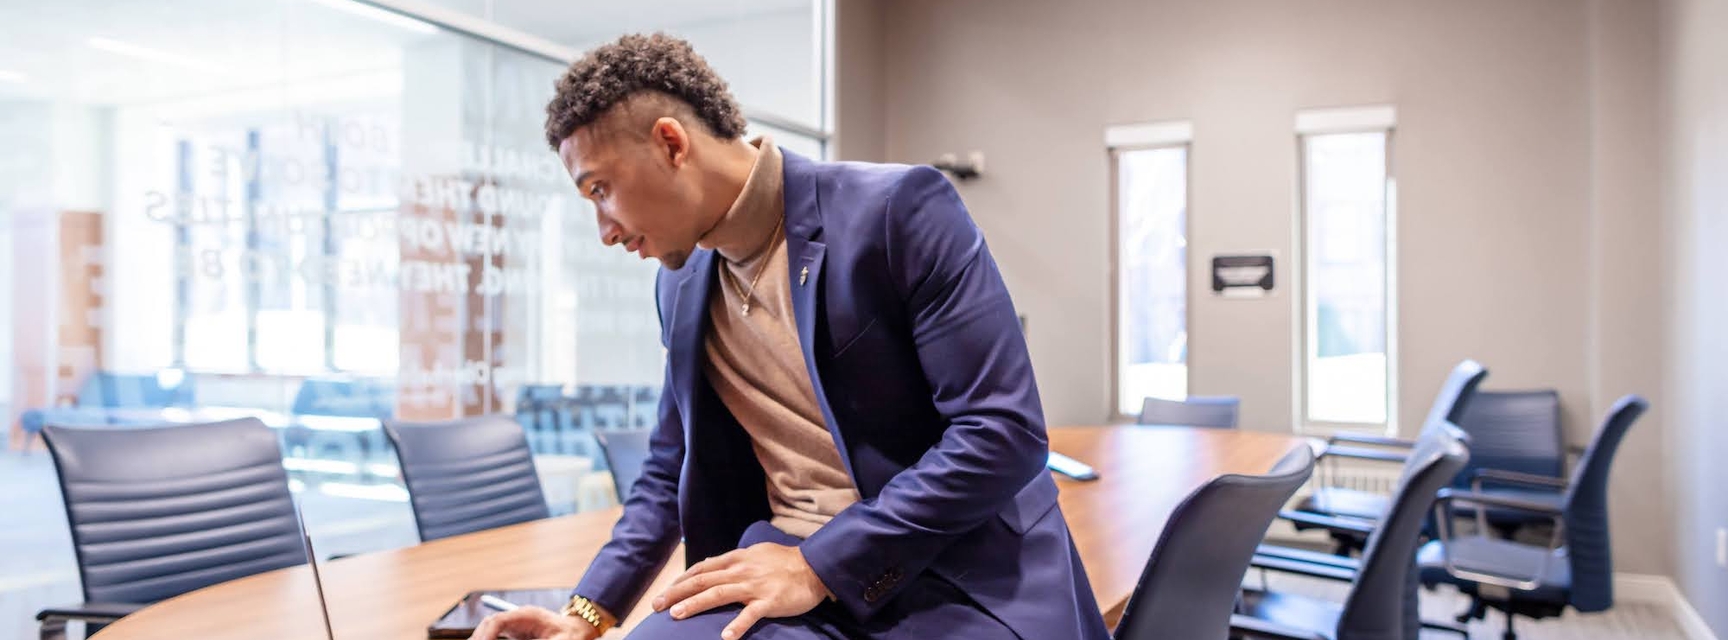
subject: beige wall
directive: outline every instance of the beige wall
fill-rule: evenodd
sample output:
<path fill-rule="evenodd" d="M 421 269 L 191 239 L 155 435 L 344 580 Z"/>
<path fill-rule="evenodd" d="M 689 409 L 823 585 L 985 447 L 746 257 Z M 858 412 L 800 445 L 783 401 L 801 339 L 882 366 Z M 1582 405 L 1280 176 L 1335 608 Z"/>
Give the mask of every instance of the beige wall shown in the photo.
<path fill-rule="evenodd" d="M 831 156 L 836 159 L 882 162 L 885 158 L 885 85 L 882 47 L 885 43 L 884 2 L 877 0 L 845 0 L 836 3 L 835 34 L 835 67 L 834 92 L 836 125 Z"/>
<path fill-rule="evenodd" d="M 960 190 L 989 240 L 1024 314 L 1049 420 L 1055 425 L 1103 421 L 1110 410 L 1109 170 L 1101 133 L 1110 124 L 1187 118 L 1194 123 L 1190 230 L 1190 392 L 1241 395 L 1247 428 L 1283 431 L 1292 427 L 1295 308 L 1289 279 L 1296 238 L 1294 112 L 1305 108 L 1390 103 L 1399 109 L 1394 151 L 1398 181 L 1399 416 L 1403 432 L 1413 432 L 1448 368 L 1467 355 L 1490 366 L 1489 388 L 1554 387 L 1562 394 L 1569 438 L 1582 444 L 1613 395 L 1630 391 L 1656 394 L 1660 380 L 1646 351 L 1659 331 L 1648 314 L 1621 306 L 1647 304 L 1659 284 L 1647 268 L 1657 240 L 1644 236 L 1626 252 L 1617 238 L 1655 208 L 1648 146 L 1596 163 L 1591 152 L 1655 110 L 1649 102 L 1615 99 L 1621 90 L 1646 91 L 1638 64 L 1592 71 L 1592 44 L 1649 55 L 1648 8 L 1627 26 L 1592 29 L 1593 20 L 1654 5 L 1603 7 L 1572 0 L 1421 2 L 1331 0 L 1307 2 L 1090 0 L 1064 3 L 995 0 L 889 1 L 884 51 L 886 160 L 925 163 L 946 152 L 985 151 L 988 174 Z M 1635 520 L 1669 513 L 1661 502 L 1626 509 L 1634 494 L 1664 489 L 1659 434 L 1627 446 L 1640 457 L 1615 475 L 1621 571 L 1664 572 L 1667 548 L 1629 542 L 1664 535 L 1666 518 Z M 1272 250 L 1280 257 L 1280 290 L 1260 301 L 1211 298 L 1204 268 L 1215 253 Z M 1630 165 L 1632 175 L 1592 181 Z M 1595 341 L 1611 343 L 1593 357 Z"/>
<path fill-rule="evenodd" d="M 1674 501 L 1668 487 L 1669 465 L 1666 461 L 1668 411 L 1662 347 L 1668 310 L 1664 302 L 1663 267 L 1667 241 L 1662 220 L 1660 4 L 1619 0 L 1589 0 L 1591 120 L 1590 152 L 1591 218 L 1589 241 L 1591 295 L 1589 329 L 1590 416 L 1602 417 L 1622 394 L 1639 393 L 1651 401 L 1651 407 L 1623 443 L 1611 479 L 1612 516 L 1627 528 L 1613 539 L 1622 570 L 1631 567 L 1672 576 L 1674 564 L 1670 547 L 1633 537 L 1648 532 L 1663 540 L 1661 524 L 1674 522 Z M 1572 425 L 1573 438 L 1585 438 L 1592 423 Z"/>
<path fill-rule="evenodd" d="M 1397 104 L 1403 359 L 1402 419 L 1416 422 L 1449 365 L 1470 354 L 1493 366 L 1495 386 L 1551 385 L 1569 397 L 1570 419 L 1584 415 L 1585 224 L 1588 216 L 1585 13 L 1575 1 L 1390 4 L 1369 1 L 1308 3 L 1099 1 L 1070 3 L 952 1 L 892 3 L 888 50 L 888 157 L 900 161 L 927 161 L 942 152 L 983 149 L 990 175 L 962 189 L 1031 318 L 1034 353 L 1053 422 L 1100 421 L 1108 409 L 1108 180 L 1102 130 L 1111 123 L 1187 118 L 1194 122 L 1190 289 L 1203 292 L 1205 260 L 1221 251 L 1266 249 L 1293 258 L 1295 157 L 1292 116 L 1300 108 L 1375 103 Z M 1266 300 L 1243 301 L 1194 296 L 1190 329 L 1194 392 L 1243 395 L 1245 422 L 1265 429 L 1290 426 L 1293 303 L 1287 286 Z"/>
<path fill-rule="evenodd" d="M 1670 0 L 1663 3 L 1665 91 L 1668 125 L 1667 212 L 1671 257 L 1667 263 L 1674 323 L 1668 345 L 1671 406 L 1667 414 L 1673 435 L 1669 442 L 1678 519 L 1670 529 L 1675 542 L 1677 583 L 1719 636 L 1728 636 L 1728 570 L 1715 565 L 1716 529 L 1728 526 L 1728 469 L 1722 454 L 1728 450 L 1728 430 L 1723 427 L 1728 412 L 1728 297 L 1722 279 L 1728 267 L 1728 127 L 1728 4 L 1718 0 Z"/>

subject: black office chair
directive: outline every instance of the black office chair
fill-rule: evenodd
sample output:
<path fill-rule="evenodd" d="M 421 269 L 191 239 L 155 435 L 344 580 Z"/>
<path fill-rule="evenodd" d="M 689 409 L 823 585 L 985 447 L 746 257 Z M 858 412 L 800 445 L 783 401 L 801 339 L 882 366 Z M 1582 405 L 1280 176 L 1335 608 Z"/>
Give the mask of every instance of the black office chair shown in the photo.
<path fill-rule="evenodd" d="M 615 490 L 620 503 L 626 502 L 631 488 L 635 482 L 641 475 L 643 465 L 649 455 L 649 451 L 652 429 L 596 430 L 595 436 L 614 479 Z"/>
<path fill-rule="evenodd" d="M 597 436 L 600 431 L 630 429 L 634 407 L 636 388 L 628 386 L 602 385 L 577 385 L 572 397 L 566 401 L 564 418 L 570 434 L 563 442 L 563 447 L 559 452 L 586 457 L 601 457 Z"/>
<path fill-rule="evenodd" d="M 1506 472 L 1555 478 L 1564 477 L 1566 452 L 1560 419 L 1560 400 L 1557 392 L 1551 389 L 1528 391 L 1478 391 L 1464 412 L 1460 427 L 1470 436 L 1471 462 L 1451 485 L 1463 489 L 1479 483 L 1480 478 Z M 1549 518 L 1517 509 L 1458 506 L 1454 516 L 1477 517 L 1479 525 L 1492 528 L 1504 537 L 1512 537 L 1522 529 L 1547 523 Z M 1544 487 L 1501 485 L 1480 488 L 1482 493 L 1531 501 L 1551 506 L 1559 506 L 1561 491 Z"/>
<path fill-rule="evenodd" d="M 630 387 L 631 396 L 629 414 L 627 422 L 628 428 L 650 429 L 658 423 L 658 409 L 662 387 L 658 385 L 649 385 Z"/>
<path fill-rule="evenodd" d="M 1483 473 L 1477 480 L 1564 490 L 1559 506 L 1472 491 L 1446 490 L 1439 495 L 1442 512 L 1481 506 L 1528 512 L 1554 522 L 1554 532 L 1546 547 L 1492 537 L 1480 530 L 1466 536 L 1455 535 L 1449 519 L 1439 529 L 1440 539 L 1426 544 L 1420 552 L 1421 580 L 1427 587 L 1450 582 L 1472 598 L 1472 606 L 1459 620 L 1482 619 L 1490 607 L 1506 613 L 1505 640 L 1515 640 L 1514 616 L 1541 618 L 1561 615 L 1568 606 L 1582 612 L 1604 611 L 1613 605 L 1611 545 L 1607 507 L 1607 482 L 1614 455 L 1627 430 L 1649 406 L 1646 400 L 1634 394 L 1621 398 L 1611 410 L 1567 482 L 1558 478 L 1510 473 Z"/>
<path fill-rule="evenodd" d="M 284 450 L 293 455 L 361 463 L 375 461 L 385 450 L 384 436 L 377 426 L 394 415 L 396 400 L 396 388 L 393 382 L 377 379 L 308 378 L 301 382 L 290 408 L 293 420 L 283 428 L 281 436 Z M 364 418 L 363 428 L 357 430 L 350 426 L 332 428 L 324 418 Z M 357 464 L 358 474 L 367 474 L 368 464 Z"/>
<path fill-rule="evenodd" d="M 193 406 L 196 402 L 195 381 L 180 371 L 166 371 L 155 374 L 123 374 L 98 370 L 88 376 L 78 390 L 75 406 L 31 409 L 22 412 L 18 420 L 25 437 L 21 450 L 28 453 L 45 425 L 84 427 L 119 426 L 155 426 L 159 421 L 118 416 L 108 410 L 115 409 L 156 409 Z"/>
<path fill-rule="evenodd" d="M 163 372 L 172 375 L 146 374 L 126 374 L 104 371 L 98 371 L 90 375 L 80 387 L 77 396 L 77 406 L 87 408 L 158 408 L 191 406 L 195 404 L 195 381 L 178 371 Z"/>
<path fill-rule="evenodd" d="M 1280 592 L 1245 590 L 1239 614 L 1232 619 L 1231 632 L 1238 637 L 1289 640 L 1417 640 L 1419 629 L 1414 560 L 1426 517 L 1439 492 L 1463 467 L 1469 457 L 1462 432 L 1448 422 L 1436 421 L 1423 430 L 1404 467 L 1389 508 L 1375 528 L 1359 530 L 1368 540 L 1361 559 L 1327 556 L 1332 562 L 1311 562 L 1266 555 L 1255 555 L 1251 567 L 1351 582 L 1351 589 L 1342 605 Z"/>
<path fill-rule="evenodd" d="M 558 415 L 564 397 L 562 384 L 525 384 L 520 388 L 515 408 L 517 421 L 530 433 L 530 447 L 532 451 L 542 453 L 552 453 L 560 423 Z"/>
<path fill-rule="evenodd" d="M 67 621 L 84 620 L 88 631 L 114 621 L 146 605 L 210 585 L 307 562 L 276 435 L 255 418 L 221 422 L 118 430 L 46 426 L 43 433 L 54 461 L 80 572 L 84 603 L 39 612 L 42 639 L 63 637 Z"/>
<path fill-rule="evenodd" d="M 421 541 L 427 541 L 546 518 L 550 513 L 522 427 L 508 417 L 493 415 L 430 423 L 386 422 L 384 431 L 397 452 Z"/>
<path fill-rule="evenodd" d="M 1405 463 L 1414 442 L 1402 439 L 1340 433 L 1329 438 L 1321 459 L 1322 486 L 1291 509 L 1281 513 L 1280 517 L 1290 521 L 1298 531 L 1318 528 L 1326 530 L 1334 540 L 1336 552 L 1341 555 L 1362 549 L 1368 537 L 1352 526 L 1335 526 L 1340 518 L 1371 521 L 1389 508 L 1389 497 L 1382 494 L 1339 486 L 1329 479 L 1337 475 L 1336 464 L 1339 459 L 1353 459 L 1400 464 Z M 1430 425 L 1440 422 L 1457 425 L 1488 371 L 1476 361 L 1467 359 L 1456 365 L 1444 382 L 1423 424 Z"/>
<path fill-rule="evenodd" d="M 1236 428 L 1240 403 L 1238 398 L 1233 396 L 1190 396 L 1181 401 L 1168 400 L 1150 397 L 1144 399 L 1142 410 L 1137 420 L 1140 425 L 1172 425 L 1219 428 Z"/>
<path fill-rule="evenodd" d="M 1231 616 L 1249 560 L 1280 506 L 1310 477 L 1313 467 L 1313 453 L 1305 445 L 1287 454 L 1266 476 L 1226 475 L 1213 480 L 1186 497 L 1171 514 L 1114 633 L 1115 640 L 1156 640 L 1170 638 L 1225 638 L 1229 632 Z"/>
<path fill-rule="evenodd" d="M 1464 408 L 1459 426 L 1467 435 L 1472 457 L 1470 462 L 1450 486 L 1461 488 L 1471 487 L 1472 479 L 1480 475 L 1504 472 L 1551 477 L 1563 476 L 1565 452 L 1562 439 L 1558 393 L 1553 390 L 1513 391 L 1489 391 L 1479 389 Z M 1475 517 L 1483 527 L 1492 527 L 1504 537 L 1512 537 L 1522 529 L 1548 522 L 1546 517 L 1520 510 L 1478 506 L 1459 508 L 1454 515 Z M 1376 508 L 1383 510 L 1387 497 L 1364 492 L 1333 489 L 1326 492 L 1332 501 L 1331 515 L 1372 520 Z M 1484 493 L 1557 506 L 1562 498 L 1559 491 L 1542 487 L 1498 486 L 1480 489 Z"/>

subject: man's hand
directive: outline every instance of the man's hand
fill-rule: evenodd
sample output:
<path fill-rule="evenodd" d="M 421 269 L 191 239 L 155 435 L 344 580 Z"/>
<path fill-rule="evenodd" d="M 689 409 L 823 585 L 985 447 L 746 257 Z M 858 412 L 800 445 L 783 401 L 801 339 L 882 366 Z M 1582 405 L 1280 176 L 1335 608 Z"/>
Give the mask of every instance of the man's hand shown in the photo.
<path fill-rule="evenodd" d="M 761 619 L 801 615 L 815 608 L 830 594 L 797 547 L 766 543 L 760 543 L 699 562 L 677 578 L 671 586 L 653 601 L 654 610 L 661 611 L 670 608 L 673 619 L 683 619 L 726 604 L 743 604 L 744 608 L 722 632 L 722 640 L 736 640 Z"/>
<path fill-rule="evenodd" d="M 514 640 L 594 640 L 600 636 L 599 630 L 582 620 L 559 614 L 540 607 L 525 606 L 517 609 L 488 616 L 476 629 L 469 640 L 495 640 L 501 636 Z"/>

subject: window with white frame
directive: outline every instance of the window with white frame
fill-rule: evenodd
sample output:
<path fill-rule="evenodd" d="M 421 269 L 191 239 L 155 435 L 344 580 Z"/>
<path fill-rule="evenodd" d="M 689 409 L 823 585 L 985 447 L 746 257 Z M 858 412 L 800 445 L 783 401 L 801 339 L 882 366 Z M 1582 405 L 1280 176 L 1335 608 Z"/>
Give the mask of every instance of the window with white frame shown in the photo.
<path fill-rule="evenodd" d="M 1114 127 L 1107 134 L 1114 171 L 1115 332 L 1115 412 L 1122 415 L 1137 415 L 1146 397 L 1182 400 L 1187 394 L 1187 253 L 1186 230 L 1188 191 L 1189 130 L 1187 123 Z"/>
<path fill-rule="evenodd" d="M 1396 360 L 1393 288 L 1394 186 L 1391 169 L 1392 111 L 1386 107 L 1305 112 L 1297 117 L 1302 181 L 1301 214 L 1303 247 L 1301 371 L 1301 416 L 1306 425 L 1371 426 L 1390 428 L 1394 409 Z"/>

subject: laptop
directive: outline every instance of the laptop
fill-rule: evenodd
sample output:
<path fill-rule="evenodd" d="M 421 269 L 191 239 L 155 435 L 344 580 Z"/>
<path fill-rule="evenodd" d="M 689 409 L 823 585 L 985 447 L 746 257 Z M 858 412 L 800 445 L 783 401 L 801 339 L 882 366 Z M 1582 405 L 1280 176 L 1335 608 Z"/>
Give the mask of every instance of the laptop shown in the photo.
<path fill-rule="evenodd" d="M 325 593 L 323 589 L 319 568 L 318 557 L 314 551 L 312 542 L 305 526 L 303 514 L 299 501 L 295 499 L 294 503 L 297 523 L 314 581 L 323 622 L 326 633 L 326 640 L 335 640 Z"/>

